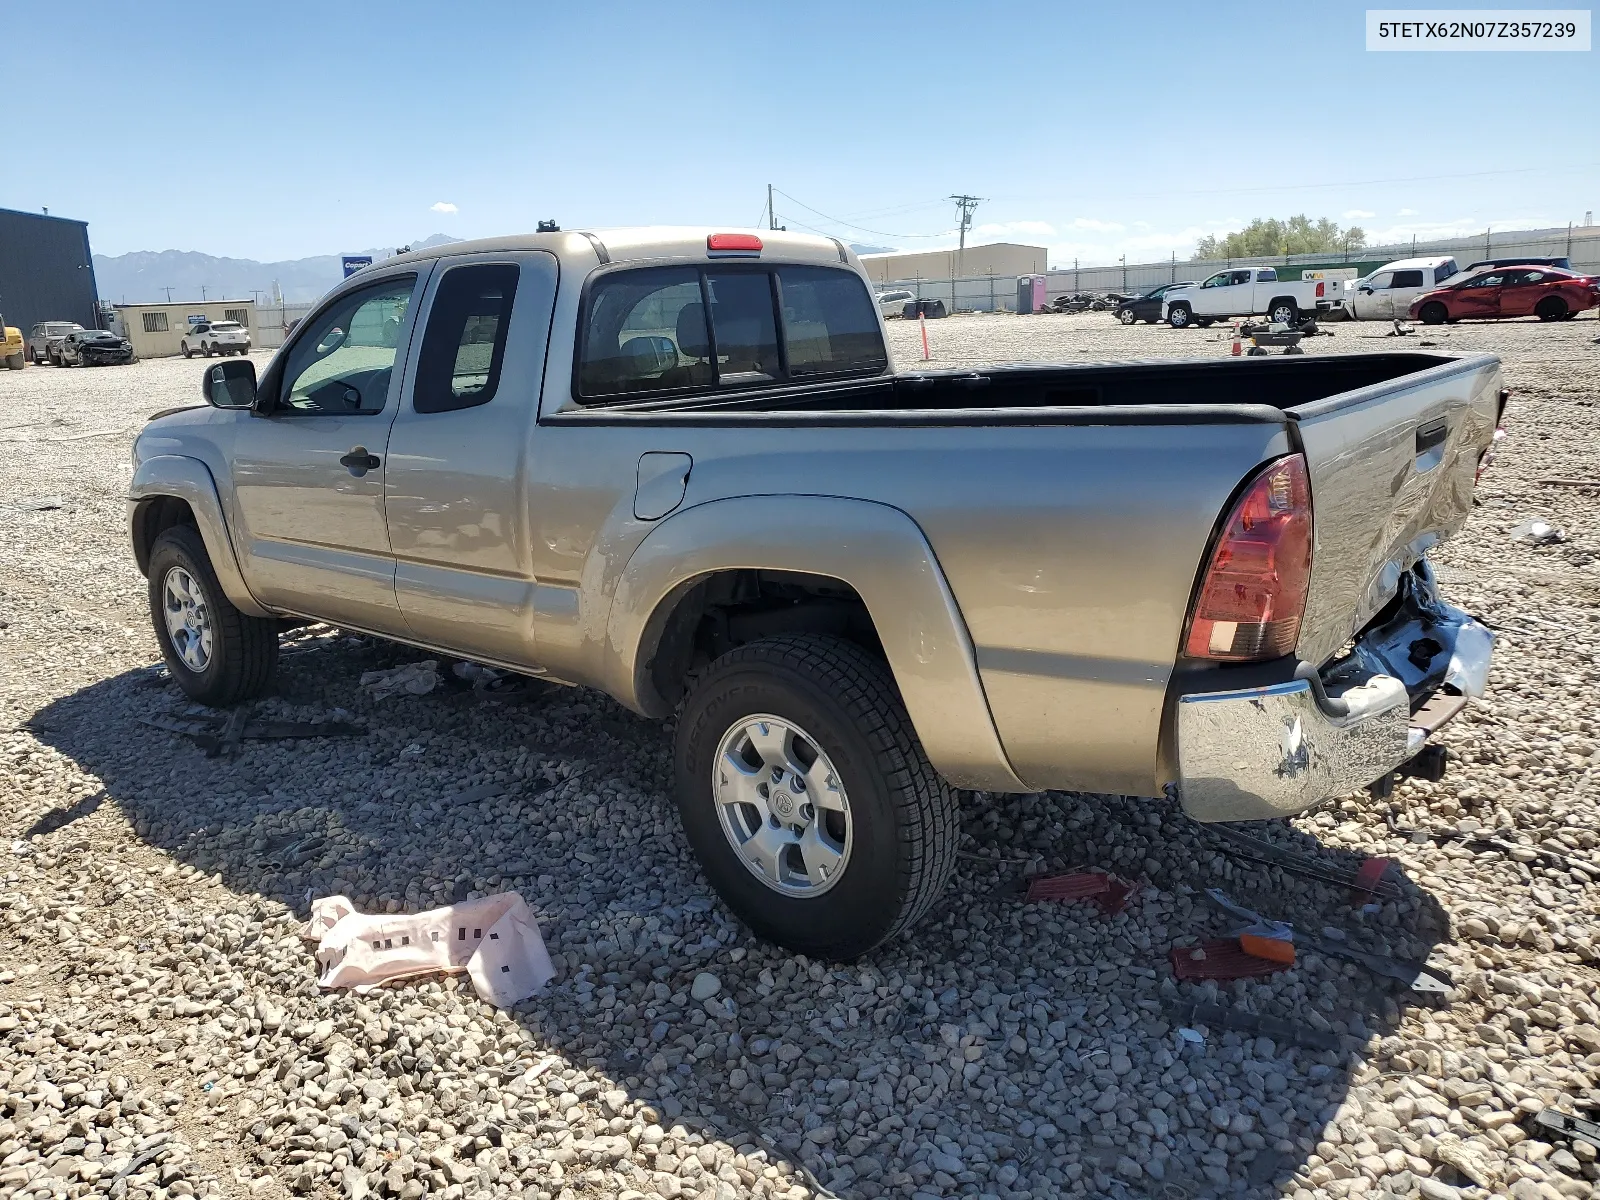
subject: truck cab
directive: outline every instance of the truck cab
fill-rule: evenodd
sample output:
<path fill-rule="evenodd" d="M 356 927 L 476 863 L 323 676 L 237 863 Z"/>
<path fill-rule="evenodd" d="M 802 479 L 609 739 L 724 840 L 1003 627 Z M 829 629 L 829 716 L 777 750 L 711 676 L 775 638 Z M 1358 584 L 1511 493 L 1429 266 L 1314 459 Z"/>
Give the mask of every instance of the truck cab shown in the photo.
<path fill-rule="evenodd" d="M 1198 285 L 1173 288 L 1164 297 L 1165 314 L 1169 324 L 1176 329 L 1195 324 L 1204 327 L 1219 319 L 1265 314 L 1274 322 L 1293 324 L 1305 313 L 1327 310 L 1331 303 L 1326 282 L 1318 280 L 1280 281 L 1276 267 L 1234 267 L 1217 272 Z"/>

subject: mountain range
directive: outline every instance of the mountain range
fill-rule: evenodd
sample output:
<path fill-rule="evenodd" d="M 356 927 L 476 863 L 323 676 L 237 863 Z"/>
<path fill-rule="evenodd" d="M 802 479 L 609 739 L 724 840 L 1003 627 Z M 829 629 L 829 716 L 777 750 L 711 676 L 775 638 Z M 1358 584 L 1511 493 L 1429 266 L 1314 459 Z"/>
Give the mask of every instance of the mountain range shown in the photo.
<path fill-rule="evenodd" d="M 316 300 L 343 277 L 341 255 L 333 254 L 273 262 L 214 256 L 190 250 L 135 251 L 118 256 L 93 255 L 93 265 L 99 299 L 113 303 L 158 303 L 170 300 L 249 299 L 256 292 L 261 302 L 270 304 L 276 284 L 286 304 L 305 303 Z M 442 234 L 436 234 L 412 243 L 410 249 L 420 249 L 461 240 Z M 395 254 L 393 246 L 356 252 L 378 260 Z"/>
<path fill-rule="evenodd" d="M 133 304 L 212 299 L 247 299 L 253 296 L 263 303 L 271 303 L 276 286 L 286 304 L 307 303 L 316 300 L 343 277 L 341 255 L 331 254 L 273 262 L 215 256 L 192 251 L 168 250 L 132 252 L 116 256 L 93 255 L 93 265 L 98 293 L 102 301 Z M 421 249 L 461 240 L 441 233 L 411 243 L 410 249 Z M 395 253 L 395 247 L 359 251 L 378 261 Z M 858 253 L 883 252 L 889 247 L 851 243 Z"/>

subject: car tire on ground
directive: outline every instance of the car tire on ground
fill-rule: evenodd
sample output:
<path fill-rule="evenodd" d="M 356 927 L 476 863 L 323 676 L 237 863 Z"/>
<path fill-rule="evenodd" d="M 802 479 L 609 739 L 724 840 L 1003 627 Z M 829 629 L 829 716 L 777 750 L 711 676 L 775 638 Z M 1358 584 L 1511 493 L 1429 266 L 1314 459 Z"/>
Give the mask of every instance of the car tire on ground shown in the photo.
<path fill-rule="evenodd" d="M 1116 315 L 1121 324 L 1128 326 L 1135 324 L 1138 320 L 1137 316 L 1131 308 L 1122 308 L 1117 311 Z"/>
<path fill-rule="evenodd" d="M 1424 324 L 1435 325 L 1445 323 L 1448 316 L 1448 310 L 1445 304 L 1439 301 L 1431 301 L 1420 308 L 1417 315 Z"/>
<path fill-rule="evenodd" d="M 1171 327 L 1177 329 L 1186 328 L 1193 319 L 1191 307 L 1187 303 L 1177 302 L 1169 306 L 1167 317 L 1168 322 Z"/>
<path fill-rule="evenodd" d="M 1550 296 L 1540 300 L 1535 309 L 1535 313 L 1541 321 L 1555 321 L 1564 319 L 1569 314 L 1569 306 L 1565 299 L 1559 296 Z"/>
<path fill-rule="evenodd" d="M 6 357 L 5 364 L 7 369 L 17 371 L 23 370 L 25 366 L 24 353 L 20 351 Z"/>
<path fill-rule="evenodd" d="M 233 606 L 220 586 L 197 528 L 180 524 L 160 534 L 152 547 L 147 575 L 150 610 L 158 643 L 172 677 L 192 700 L 211 706 L 225 706 L 261 695 L 271 684 L 278 656 L 278 622 L 246 615 Z"/>
<path fill-rule="evenodd" d="M 886 665 L 856 645 L 833 637 L 794 634 L 753 641 L 720 657 L 699 677 L 681 707 L 675 738 L 676 795 L 684 830 L 706 877 L 728 906 L 757 933 L 794 951 L 836 960 L 852 960 L 908 929 L 931 908 L 953 874 L 960 826 L 954 793 L 928 762 Z"/>
<path fill-rule="evenodd" d="M 211 344 L 202 341 L 201 346 L 201 352 L 204 357 L 209 358 L 213 356 L 213 348 Z"/>
<path fill-rule="evenodd" d="M 1214 322 L 1213 318 L 1207 317 L 1198 317 L 1194 319 L 1194 324 L 1200 328 L 1209 328 Z"/>
<path fill-rule="evenodd" d="M 1293 325 L 1298 321 L 1299 311 L 1296 302 L 1289 298 L 1280 298 L 1272 302 L 1268 315 L 1270 322 Z"/>
<path fill-rule="evenodd" d="M 180 351 L 183 357 L 186 359 L 192 358 L 193 353 L 185 341 L 184 343 L 180 343 Z"/>

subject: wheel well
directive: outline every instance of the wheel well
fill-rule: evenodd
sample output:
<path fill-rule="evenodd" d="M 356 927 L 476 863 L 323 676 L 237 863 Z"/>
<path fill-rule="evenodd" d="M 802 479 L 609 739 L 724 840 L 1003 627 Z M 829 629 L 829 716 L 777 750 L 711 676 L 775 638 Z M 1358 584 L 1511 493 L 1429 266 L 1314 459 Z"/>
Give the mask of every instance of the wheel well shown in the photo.
<path fill-rule="evenodd" d="M 686 584 L 662 602 L 646 628 L 655 632 L 654 644 L 641 649 L 650 684 L 666 706 L 675 707 L 697 672 L 726 652 L 750 641 L 786 633 L 821 633 L 843 638 L 882 658 L 882 645 L 864 601 L 851 585 L 834 577 L 796 572 L 744 569 L 714 573 Z"/>
<path fill-rule="evenodd" d="M 132 530 L 135 556 L 141 574 L 146 574 L 153 542 L 166 530 L 178 525 L 199 526 L 187 501 L 177 497 L 161 496 L 142 500 L 135 511 Z"/>
<path fill-rule="evenodd" d="M 1274 298 L 1269 302 L 1268 309 L 1268 314 L 1277 306 L 1281 303 L 1286 303 L 1297 311 L 1299 307 L 1296 299 L 1291 296 L 1279 296 Z"/>

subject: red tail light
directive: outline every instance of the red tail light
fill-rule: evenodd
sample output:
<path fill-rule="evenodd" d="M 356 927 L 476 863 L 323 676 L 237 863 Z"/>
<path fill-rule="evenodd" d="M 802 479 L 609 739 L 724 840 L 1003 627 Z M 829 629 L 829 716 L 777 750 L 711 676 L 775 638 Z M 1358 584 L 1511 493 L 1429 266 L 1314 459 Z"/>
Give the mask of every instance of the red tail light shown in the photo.
<path fill-rule="evenodd" d="M 1325 282 L 1319 281 L 1316 285 L 1315 293 L 1316 297 L 1321 298 L 1325 296 Z"/>
<path fill-rule="evenodd" d="M 1312 559 L 1312 508 L 1305 458 L 1295 454 L 1272 462 L 1254 477 L 1228 514 L 1200 584 L 1185 643 L 1185 653 L 1193 658 L 1229 661 L 1267 660 L 1288 654 L 1296 646 L 1307 595 Z"/>

